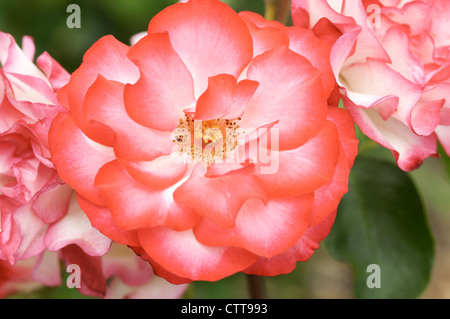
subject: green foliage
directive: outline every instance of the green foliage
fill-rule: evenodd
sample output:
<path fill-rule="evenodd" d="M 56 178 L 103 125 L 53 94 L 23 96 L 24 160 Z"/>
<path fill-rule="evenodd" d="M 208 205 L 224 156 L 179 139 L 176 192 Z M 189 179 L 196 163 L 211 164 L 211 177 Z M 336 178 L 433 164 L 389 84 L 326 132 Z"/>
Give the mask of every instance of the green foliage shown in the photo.
<path fill-rule="evenodd" d="M 434 244 L 423 209 L 420 197 L 407 173 L 400 170 L 393 164 L 376 159 L 359 158 L 355 164 L 350 176 L 349 191 L 344 197 L 339 207 L 336 221 L 330 234 L 325 241 L 330 254 L 338 260 L 350 263 L 353 267 L 355 279 L 355 297 L 360 298 L 418 298 L 429 282 L 434 256 Z M 367 267 L 372 264 L 379 264 L 381 271 L 380 276 L 381 288 L 369 288 L 366 281 L 372 272 L 367 272 Z"/>

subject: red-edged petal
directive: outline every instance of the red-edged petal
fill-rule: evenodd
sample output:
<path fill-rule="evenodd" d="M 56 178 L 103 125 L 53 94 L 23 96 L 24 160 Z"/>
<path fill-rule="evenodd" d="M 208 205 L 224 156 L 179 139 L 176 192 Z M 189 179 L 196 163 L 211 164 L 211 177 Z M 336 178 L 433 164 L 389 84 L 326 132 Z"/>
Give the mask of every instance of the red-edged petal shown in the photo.
<path fill-rule="evenodd" d="M 156 190 L 161 189 L 165 189 L 175 184 L 185 176 L 187 169 L 187 163 L 176 163 L 172 158 L 172 156 L 161 156 L 151 161 L 128 161 L 123 159 L 119 159 L 119 162 L 126 168 L 128 172 L 135 180 Z"/>
<path fill-rule="evenodd" d="M 88 139 L 76 125 L 72 118 L 62 113 L 57 116 L 53 122 L 49 135 L 50 150 L 52 154 L 52 160 L 62 179 L 79 193 L 94 203 L 100 205 L 104 204 L 104 200 L 94 186 L 94 180 L 100 168 L 105 164 L 115 159 L 114 155 L 111 148 L 107 148 Z"/>
<path fill-rule="evenodd" d="M 258 173 L 258 177 L 263 186 L 270 195 L 278 197 L 308 193 L 324 185 L 330 181 L 334 174 L 339 157 L 340 149 L 340 145 L 339 136 L 335 125 L 330 122 L 326 122 L 326 124 L 319 134 L 300 147 L 294 150 L 281 152 L 276 152 L 272 150 L 271 158 L 278 158 L 279 167 L 276 174 L 268 174 Z"/>
<path fill-rule="evenodd" d="M 285 26 L 276 21 L 270 21 L 265 19 L 260 15 L 256 13 L 252 12 L 240 12 L 239 15 L 247 25 L 253 39 L 253 55 L 257 56 L 276 47 L 290 44 L 289 43 L 289 38 L 286 32 Z"/>
<path fill-rule="evenodd" d="M 134 84 L 130 84 L 126 86 L 124 94 L 125 106 L 130 117 L 140 124 L 153 128 L 163 130 L 172 130 L 176 128 L 178 124 L 178 120 L 184 117 L 183 110 L 191 106 L 195 103 L 193 82 L 191 74 L 173 48 L 167 32 L 163 33 L 151 34 L 142 39 L 130 49 L 128 56 L 139 67 L 141 75 L 138 81 Z"/>
<path fill-rule="evenodd" d="M 60 104 L 64 109 L 64 110 L 60 112 L 68 112 L 68 111 L 70 108 L 68 96 L 68 87 L 69 86 L 65 85 L 57 92 L 57 99 Z"/>
<path fill-rule="evenodd" d="M 3 70 L 5 75 L 11 86 L 13 97 L 10 102 L 16 105 L 20 105 L 20 102 L 38 103 L 53 106 L 57 104 L 57 100 L 54 91 L 48 83 L 40 78 L 33 76 L 17 73 L 7 72 Z M 30 110 L 36 112 L 46 112 L 46 110 L 40 110 L 36 108 L 36 110 Z M 37 115 L 36 118 L 42 118 L 42 115 Z"/>
<path fill-rule="evenodd" d="M 343 98 L 346 108 L 350 111 L 355 122 L 365 135 L 392 151 L 399 167 L 405 171 L 410 171 L 419 167 L 426 158 L 437 153 L 436 144 L 437 139 L 435 133 L 428 136 L 420 136 L 416 134 L 407 126 L 403 123 L 392 117 L 385 121 L 374 109 L 362 109 L 352 103 L 348 98 Z"/>
<path fill-rule="evenodd" d="M 225 229 L 208 220 L 205 220 L 194 228 L 194 232 L 197 239 L 202 243 L 208 246 L 239 247 L 247 250 L 259 256 L 270 257 L 284 252 L 294 245 L 307 229 L 310 215 L 315 194 L 311 193 L 293 198 L 284 198 L 269 200 L 266 206 L 260 199 L 249 199 L 242 206 L 236 219 L 236 226 L 231 229 Z"/>
<path fill-rule="evenodd" d="M 31 119 L 30 120 L 23 116 L 22 118 L 29 122 L 34 122 L 49 117 L 54 117 L 59 112 L 63 111 L 64 109 L 58 105 L 55 93 L 51 87 L 43 80 L 33 76 L 4 72 L 6 80 L 4 81 L 5 89 L 5 94 L 8 101 L 14 108 Z"/>
<path fill-rule="evenodd" d="M 118 41 L 112 36 L 105 36 L 94 43 L 84 55 L 82 64 L 76 71 L 72 73 L 71 78 L 68 84 L 68 100 L 70 104 L 70 109 L 75 120 L 80 126 L 82 122 L 83 101 L 87 91 L 97 78 L 99 74 L 107 79 L 117 81 L 123 83 L 135 83 L 139 77 L 139 71 L 137 67 L 127 56 L 130 47 Z"/>
<path fill-rule="evenodd" d="M 322 73 L 322 80 L 324 91 L 327 96 L 331 93 L 335 85 L 335 78 L 331 67 L 330 60 L 331 46 L 327 41 L 317 38 L 311 29 L 309 30 L 297 27 L 287 27 L 290 42 L 289 43 L 289 48 L 293 51 L 307 58 L 312 64 L 316 68 Z"/>
<path fill-rule="evenodd" d="M 236 217 L 242 204 L 249 198 L 255 197 L 265 200 L 266 195 L 253 173 L 253 167 L 246 167 L 240 170 L 237 170 L 225 175 L 214 177 L 206 177 L 206 168 L 201 164 L 196 166 L 193 172 L 187 181 L 175 190 L 174 197 L 176 201 L 184 204 L 189 207 L 198 214 L 210 219 L 223 227 L 230 228 L 234 227 Z"/>
<path fill-rule="evenodd" d="M 358 152 L 358 144 L 359 142 L 356 137 L 353 119 L 349 111 L 342 108 L 329 106 L 327 114 L 327 119 L 335 124 L 337 128 L 339 136 L 340 142 L 344 150 L 346 157 L 348 161 L 348 166 L 352 167 Z"/>
<path fill-rule="evenodd" d="M 348 183 L 350 168 L 348 163 L 349 161 L 345 155 L 344 151 L 342 148 L 339 161 L 334 175 L 330 182 L 321 187 L 314 192 L 314 203 L 310 221 L 309 220 L 310 226 L 316 225 L 323 221 L 329 214 L 337 209 L 339 203 L 342 198 L 342 196 L 348 192 Z"/>
<path fill-rule="evenodd" d="M 208 89 L 199 97 L 195 111 L 195 120 L 208 120 L 221 118 L 230 112 L 236 93 L 237 82 L 236 78 L 228 74 L 222 74 L 208 78 Z"/>
<path fill-rule="evenodd" d="M 114 161 L 102 167 L 97 176 L 95 182 L 95 186 L 103 196 L 111 213 L 114 223 L 125 230 L 131 230 L 142 228 L 158 226 L 169 227 L 178 230 L 185 230 L 191 228 L 199 221 L 199 217 L 193 213 L 191 209 L 180 203 L 175 202 L 172 195 L 175 187 L 163 190 L 153 188 L 138 182 L 129 175 L 125 167 L 121 165 L 118 161 Z"/>
<path fill-rule="evenodd" d="M 361 29 L 358 35 L 353 54 L 346 61 L 347 65 L 355 63 L 363 63 L 368 57 L 389 63 L 390 62 L 390 58 L 383 47 L 378 40 L 375 33 L 374 28 L 371 23 L 368 23 L 368 14 L 361 1 L 347 1 L 342 4 L 342 14 L 347 17 L 352 17 Z M 339 6 L 339 4 L 335 2 L 335 6 Z M 340 11 L 340 8 L 336 9 Z"/>
<path fill-rule="evenodd" d="M 239 124 L 247 131 L 247 127 L 255 129 L 265 125 L 277 122 L 274 127 L 279 128 L 280 150 L 293 149 L 303 144 L 320 130 L 325 118 L 327 104 L 326 103 L 327 97 L 324 95 L 320 72 L 312 66 L 308 60 L 290 50 L 285 46 L 267 52 L 255 58 L 248 69 L 247 78 L 260 83 L 252 99 L 246 109 Z"/>
<path fill-rule="evenodd" d="M 428 102 L 420 100 L 414 107 L 411 114 L 411 125 L 415 133 L 423 136 L 427 136 L 433 133 L 441 121 L 441 112 L 442 108 L 445 103 L 445 98 L 440 100 L 430 101 Z"/>
<path fill-rule="evenodd" d="M 329 20 L 325 18 L 323 18 L 317 22 L 312 29 L 315 35 L 320 39 L 326 41 L 332 45 L 342 36 L 342 32 Z M 301 26 L 296 24 L 295 24 L 295 26 Z"/>
<path fill-rule="evenodd" d="M 199 97 L 195 111 L 195 120 L 209 120 L 222 118 L 223 119 L 235 119 L 240 117 L 243 113 L 246 106 L 259 86 L 258 82 L 247 80 L 242 80 L 238 84 L 236 78 L 227 74 L 221 74 L 216 76 L 209 78 L 208 87 L 206 91 Z"/>
<path fill-rule="evenodd" d="M 47 186 L 35 196 L 33 203 L 33 209 L 39 218 L 43 221 L 48 224 L 55 222 L 62 218 L 67 212 L 69 206 L 69 202 L 72 194 L 74 190 L 66 184 L 56 182 L 52 184 Z"/>
<path fill-rule="evenodd" d="M 208 78 L 222 73 L 232 75 L 237 78 L 250 61 L 253 55 L 252 50 L 253 46 L 251 37 L 247 27 L 238 14 L 227 5 L 219 1 L 199 0 L 193 0 L 186 3 L 178 3 L 168 7 L 155 16 L 150 22 L 148 30 L 149 34 L 168 31 L 173 47 L 185 64 L 193 76 L 196 97 L 203 93 L 207 86 Z"/>
<path fill-rule="evenodd" d="M 37 58 L 36 63 L 47 76 L 54 90 L 57 91 L 65 85 L 67 84 L 70 78 L 70 74 L 55 60 L 46 52 L 45 52 Z"/>
<path fill-rule="evenodd" d="M 397 96 L 399 100 L 394 116 L 411 128 L 411 115 L 412 109 L 422 96 L 422 89 L 388 66 L 386 63 L 370 59 L 363 64 L 355 64 L 347 68 L 341 74 L 342 78 L 350 85 L 352 89 L 347 91 L 347 95 L 354 103 L 363 107 L 368 107 L 372 106 L 363 104 L 365 101 L 358 100 L 358 95 L 353 96 L 353 92 L 360 94 L 365 94 L 373 96 L 374 100 L 372 103 L 383 97 L 390 96 Z"/>
<path fill-rule="evenodd" d="M 119 157 L 131 160 L 145 161 L 152 160 L 158 156 L 171 153 L 173 146 L 171 132 L 164 132 L 148 128 L 133 121 L 126 112 L 123 101 L 123 94 L 125 85 L 119 82 L 110 81 L 100 75 L 97 79 L 87 91 L 83 107 L 83 119 L 84 123 L 91 125 L 87 133 L 92 132 L 96 134 L 112 134 L 115 154 Z"/>
<path fill-rule="evenodd" d="M 126 231 L 118 227 L 114 222 L 108 209 L 104 207 L 98 206 L 94 204 L 77 193 L 78 203 L 82 209 L 88 217 L 93 227 L 97 228 L 101 232 L 106 236 L 116 242 L 120 243 L 124 245 L 134 246 L 139 245 L 136 231 Z"/>
<path fill-rule="evenodd" d="M 162 267 L 177 276 L 193 280 L 197 280 L 216 281 L 240 271 L 248 267 L 255 262 L 257 256 L 245 250 L 239 248 L 221 247 L 209 247 L 198 242 L 191 230 L 179 232 L 165 228 L 157 227 L 139 230 L 139 240 L 146 253 Z"/>
<path fill-rule="evenodd" d="M 3 71 L 7 73 L 26 75 L 41 80 L 46 83 L 50 89 L 50 86 L 47 78 L 33 62 L 30 58 L 34 53 L 34 45 L 31 38 L 27 36 L 23 37 L 24 50 L 20 49 L 15 40 L 10 34 L 0 32 L 0 61 Z"/>
<path fill-rule="evenodd" d="M 408 35 L 403 32 L 400 27 L 392 27 L 387 32 L 382 42 L 384 48 L 390 56 L 391 62 L 390 67 L 395 70 L 407 79 L 422 88 L 425 84 L 425 72 L 423 63 L 412 53 L 409 43 L 410 41 Z"/>
<path fill-rule="evenodd" d="M 72 195 L 66 215 L 57 222 L 50 225 L 44 239 L 47 248 L 52 251 L 57 251 L 69 245 L 77 245 L 86 253 L 91 256 L 100 256 L 105 254 L 110 248 L 111 240 L 103 235 L 96 229 L 92 227 L 87 217 L 83 212 L 77 202 L 76 193 L 72 191 Z"/>
<path fill-rule="evenodd" d="M 142 247 L 132 247 L 134 246 L 130 247 L 135 253 L 137 255 L 141 257 L 150 263 L 154 272 L 154 274 L 163 278 L 173 284 L 178 285 L 184 284 L 192 282 L 192 280 L 187 278 L 183 278 L 176 275 L 170 272 L 163 267 L 161 266 L 152 259 L 146 252 Z"/>
<path fill-rule="evenodd" d="M 427 87 L 424 91 L 422 101 L 427 102 L 435 102 L 444 100 L 444 104 L 440 111 L 440 115 L 436 116 L 440 119 L 439 125 L 450 125 L 450 82 L 448 83 L 443 81 L 438 84 Z M 432 129 L 434 124 L 433 122 L 436 121 L 436 118 L 432 119 L 428 118 L 431 120 L 430 124 L 433 123 L 433 125 L 429 126 L 429 129 Z M 431 110 L 430 110 L 432 114 L 435 113 Z M 450 63 L 449 65 L 449 72 L 450 70 Z"/>
<path fill-rule="evenodd" d="M 323 240 L 329 233 L 334 222 L 336 214 L 335 210 L 322 222 L 315 226 L 309 228 L 299 241 L 286 252 L 271 258 L 260 257 L 251 267 L 247 268 L 244 272 L 248 274 L 253 274 L 263 276 L 274 276 L 282 274 L 286 274 L 292 272 L 296 266 L 298 261 L 306 261 L 311 257 L 315 250 L 319 248 L 319 242 Z"/>

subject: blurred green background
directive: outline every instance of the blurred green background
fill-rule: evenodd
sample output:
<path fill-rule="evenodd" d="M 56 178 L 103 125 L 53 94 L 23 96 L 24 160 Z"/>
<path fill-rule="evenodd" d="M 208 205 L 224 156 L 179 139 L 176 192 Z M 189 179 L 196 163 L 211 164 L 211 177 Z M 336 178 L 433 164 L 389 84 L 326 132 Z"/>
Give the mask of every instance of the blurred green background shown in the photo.
<path fill-rule="evenodd" d="M 111 34 L 124 43 L 129 43 L 131 36 L 139 32 L 147 30 L 148 24 L 153 16 L 166 7 L 178 1 L 172 0 L 82 0 L 78 1 L 68 0 L 0 0 L 0 30 L 12 34 L 19 44 L 23 35 L 30 35 L 34 38 L 37 49 L 37 54 L 47 51 L 71 73 L 80 65 L 85 51 L 102 36 Z M 230 0 L 224 2 L 228 3 L 237 11 L 249 10 L 263 14 L 264 10 L 263 0 Z M 69 4 L 79 4 L 81 11 L 81 28 L 68 28 L 66 22 L 71 13 L 66 12 Z"/>
<path fill-rule="evenodd" d="M 129 43 L 131 36 L 146 29 L 151 17 L 167 6 L 177 2 L 172 0 L 84 0 L 78 1 L 56 0 L 0 0 L 0 30 L 12 34 L 19 44 L 23 35 L 29 35 L 34 38 L 36 46 L 36 56 L 47 50 L 67 71 L 72 72 L 81 64 L 83 54 L 94 42 L 104 35 L 111 34 L 124 43 Z M 450 185 L 449 180 L 439 159 L 428 159 L 421 169 L 411 174 L 423 197 L 433 232 L 436 238 L 437 252 L 437 260 L 431 283 L 422 298 L 450 298 L 450 277 L 447 271 L 450 264 L 450 236 L 447 230 L 450 229 L 450 218 L 448 213 L 450 209 Z M 336 261 L 327 254 L 326 247 L 322 246 L 309 261 L 299 264 L 295 271 L 290 274 L 264 279 L 269 298 L 353 298 L 352 273 L 350 266 Z M 190 298 L 249 298 L 246 275 L 238 274 L 215 283 L 199 282 L 191 284 L 186 296 Z M 12 297 L 21 298 L 83 298 L 75 289 L 59 288 L 45 288 L 28 295 L 17 295 Z M 237 11 L 247 10 L 263 14 L 264 10 L 264 0 L 226 0 Z M 72 3 L 78 4 L 81 9 L 81 29 L 68 29 L 66 21 L 70 14 L 66 12 L 67 6 Z M 379 156 L 392 160 L 390 153 L 366 141 L 363 148 Z"/>

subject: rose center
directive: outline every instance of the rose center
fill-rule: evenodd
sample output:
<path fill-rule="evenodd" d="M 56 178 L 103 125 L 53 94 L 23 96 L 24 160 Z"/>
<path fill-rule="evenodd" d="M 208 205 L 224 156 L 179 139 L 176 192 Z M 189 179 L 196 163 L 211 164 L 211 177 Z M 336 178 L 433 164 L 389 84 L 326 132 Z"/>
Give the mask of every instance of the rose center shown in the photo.
<path fill-rule="evenodd" d="M 173 142 L 178 145 L 180 154 L 188 155 L 191 161 L 198 163 L 203 163 L 209 166 L 216 162 L 224 161 L 229 153 L 233 151 L 238 146 L 237 136 L 241 134 L 238 123 L 241 119 L 240 118 L 232 120 L 224 119 L 216 119 L 204 121 L 191 119 L 187 114 L 184 119 L 180 119 L 178 127 L 174 132 Z"/>

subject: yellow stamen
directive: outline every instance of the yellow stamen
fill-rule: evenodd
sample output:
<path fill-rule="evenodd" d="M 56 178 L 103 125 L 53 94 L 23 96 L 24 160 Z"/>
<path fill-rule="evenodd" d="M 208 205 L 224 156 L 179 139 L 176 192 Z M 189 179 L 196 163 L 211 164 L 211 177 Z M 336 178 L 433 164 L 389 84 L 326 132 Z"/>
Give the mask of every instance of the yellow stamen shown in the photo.
<path fill-rule="evenodd" d="M 190 116 L 186 115 L 184 120 L 180 119 L 178 127 L 174 136 L 173 142 L 178 144 L 180 153 L 188 155 L 195 162 L 201 162 L 209 166 L 218 160 L 225 160 L 227 157 L 227 153 L 232 152 L 238 145 L 237 137 L 241 134 L 237 123 L 241 118 L 232 120 L 224 119 L 219 119 L 204 121 L 193 120 Z"/>

